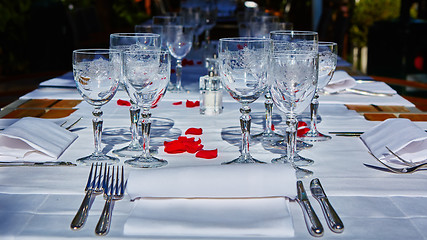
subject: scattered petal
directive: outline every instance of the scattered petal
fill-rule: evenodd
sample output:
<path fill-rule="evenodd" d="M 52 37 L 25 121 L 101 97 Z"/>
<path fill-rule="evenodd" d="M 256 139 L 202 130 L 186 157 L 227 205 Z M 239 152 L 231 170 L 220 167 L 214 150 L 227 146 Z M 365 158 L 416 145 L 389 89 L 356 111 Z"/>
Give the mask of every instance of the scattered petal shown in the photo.
<path fill-rule="evenodd" d="M 218 150 L 216 149 L 212 150 L 201 150 L 197 152 L 195 156 L 198 158 L 211 159 L 216 158 L 218 155 Z"/>
<path fill-rule="evenodd" d="M 190 128 L 186 130 L 185 134 L 188 135 L 186 134 L 197 135 L 201 135 L 203 132 L 202 128 Z"/>
<path fill-rule="evenodd" d="M 274 124 L 273 123 L 271 126 L 271 130 L 273 130 L 274 132 L 275 128 Z"/>
<path fill-rule="evenodd" d="M 177 101 L 179 102 L 174 102 L 171 104 L 176 105 L 182 105 L 183 102 L 181 101 Z"/>
<path fill-rule="evenodd" d="M 307 124 L 307 123 L 300 121 L 298 122 L 297 135 L 299 137 L 300 137 L 304 136 L 310 129 Z"/>
<path fill-rule="evenodd" d="M 131 106 L 131 103 L 129 101 L 120 99 L 118 100 L 117 101 L 117 105 L 122 106 Z"/>
<path fill-rule="evenodd" d="M 191 108 L 195 107 L 200 106 L 200 102 L 198 101 L 193 101 L 195 102 L 188 100 L 186 102 L 186 107 Z"/>

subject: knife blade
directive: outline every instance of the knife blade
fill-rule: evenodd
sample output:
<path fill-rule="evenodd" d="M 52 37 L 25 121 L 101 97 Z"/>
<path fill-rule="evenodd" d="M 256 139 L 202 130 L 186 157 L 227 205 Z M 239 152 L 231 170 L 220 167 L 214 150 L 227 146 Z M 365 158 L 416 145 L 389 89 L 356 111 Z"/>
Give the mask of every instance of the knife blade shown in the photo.
<path fill-rule="evenodd" d="M 343 223 L 334 209 L 330 203 L 318 178 L 316 178 L 311 181 L 310 185 L 310 189 L 313 197 L 318 201 L 321 206 L 324 215 L 328 225 L 331 230 L 332 231 L 336 233 L 342 233 L 344 229 L 344 227 Z"/>
<path fill-rule="evenodd" d="M 321 237 L 323 234 L 323 227 L 309 201 L 302 182 L 301 180 L 297 181 L 297 197 L 296 199 L 302 210 L 304 215 L 304 219 L 308 230 L 311 235 L 317 237 Z"/>
<path fill-rule="evenodd" d="M 58 162 L 36 162 L 18 161 L 13 161 L 9 162 L 0 162 L 0 167 L 11 167 L 30 166 L 38 166 L 42 167 L 47 166 L 76 166 L 76 164 L 69 162 L 62 162 L 64 161 Z"/>

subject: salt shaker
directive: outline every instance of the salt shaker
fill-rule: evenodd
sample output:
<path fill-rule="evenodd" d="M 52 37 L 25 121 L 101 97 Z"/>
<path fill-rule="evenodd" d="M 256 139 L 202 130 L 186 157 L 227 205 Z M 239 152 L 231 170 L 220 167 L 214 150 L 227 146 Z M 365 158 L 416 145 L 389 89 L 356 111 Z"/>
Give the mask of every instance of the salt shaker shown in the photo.
<path fill-rule="evenodd" d="M 221 113 L 223 109 L 222 104 L 222 89 L 221 85 L 220 78 L 217 74 L 217 59 L 206 59 L 209 74 L 204 76 L 200 77 L 199 81 L 200 95 L 200 114 L 207 115 L 217 115 Z"/>

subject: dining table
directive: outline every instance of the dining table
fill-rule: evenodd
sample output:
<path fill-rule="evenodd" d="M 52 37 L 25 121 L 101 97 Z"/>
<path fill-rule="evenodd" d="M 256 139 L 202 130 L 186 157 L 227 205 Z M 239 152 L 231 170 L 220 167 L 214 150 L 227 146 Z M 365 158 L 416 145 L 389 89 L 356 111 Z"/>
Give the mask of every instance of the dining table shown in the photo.
<path fill-rule="evenodd" d="M 356 88 L 372 91 L 380 90 L 393 93 L 389 96 L 365 95 L 353 92 L 321 93 L 319 99 L 319 131 L 332 137 L 329 141 L 314 142 L 312 147 L 298 152 L 301 156 L 314 160 L 312 165 L 303 167 L 313 172 L 313 175 L 301 180 L 307 191 L 307 196 L 324 229 L 323 239 L 427 239 L 427 172 L 422 170 L 409 174 L 397 174 L 385 170 L 370 153 L 358 134 L 348 135 L 338 133 L 365 132 L 389 118 L 407 118 L 422 129 L 427 129 L 426 114 L 396 92 L 388 85 L 354 71 L 351 65 L 341 59 L 338 63 L 338 69 L 348 72 L 356 81 Z M 75 86 L 73 75 L 69 73 L 43 82 L 37 88 L 0 110 L 0 129 L 4 129 L 21 119 L 27 117 L 41 118 L 58 124 L 69 123 L 79 120 L 70 130 L 79 136 L 55 161 L 74 163 L 70 166 L 0 166 L 0 239 L 100 239 L 94 232 L 105 202 L 102 196 L 97 196 L 91 206 L 87 221 L 81 230 L 71 230 L 70 224 L 83 199 L 90 166 L 75 163 L 77 159 L 93 152 L 92 107 L 82 99 Z M 157 157 L 168 161 L 167 165 L 158 170 L 177 169 L 191 167 L 218 166 L 239 156 L 240 133 L 239 118 L 239 104 L 223 89 L 222 113 L 215 115 L 200 114 L 199 106 L 185 103 L 200 101 L 199 77 L 207 73 L 201 61 L 196 59 L 183 67 L 183 85 L 188 91 L 181 93 L 167 92 L 163 98 L 152 110 L 151 152 Z M 153 228 L 139 233 L 131 233 L 127 230 L 130 218 L 134 219 L 145 212 L 135 213 L 138 203 L 126 192 L 123 199 L 114 202 L 110 232 L 102 238 L 113 239 L 314 239 L 307 229 L 302 209 L 294 198 L 288 198 L 289 215 L 290 231 L 288 235 L 275 234 L 276 228 L 281 228 L 280 224 L 265 222 L 260 218 L 246 226 L 241 226 L 238 232 L 228 229 L 205 231 L 197 222 L 181 224 L 193 230 L 184 231 L 178 219 L 172 224 L 166 215 L 153 220 L 156 224 L 144 219 Z M 124 90 L 119 89 L 112 100 L 102 107 L 104 121 L 102 139 L 102 151 L 108 154 L 130 143 L 130 121 L 128 104 L 129 98 Z M 340 233 L 332 232 L 328 227 L 320 205 L 310 193 L 310 180 L 319 178 L 331 204 L 345 225 L 344 231 Z M 171 154 L 164 151 L 164 142 L 176 140 L 181 136 L 200 138 L 205 149 L 217 149 L 217 157 L 207 159 L 197 157 L 190 153 Z M 250 148 L 253 157 L 270 165 L 274 165 L 271 160 L 284 154 L 285 148 L 267 149 L 259 139 L 253 137 Z M 264 96 L 251 104 L 252 116 L 251 135 L 263 132 L 265 117 Z M 273 118 L 274 130 L 280 134 L 285 134 L 286 116 L 273 106 Z M 143 174 L 148 169 L 136 168 L 123 164 L 127 157 L 120 157 L 119 166 L 124 166 L 126 178 L 135 173 Z M 216 223 L 228 222 L 225 211 L 212 215 Z M 204 132 L 200 135 L 185 135 L 188 128 L 200 128 Z M 310 117 L 308 108 L 301 116 L 300 120 L 309 123 Z M 245 209 L 249 213 L 262 212 L 262 206 Z M 149 213 L 150 207 L 148 202 L 144 209 Z M 377 170 L 363 164 L 378 166 Z M 295 182 L 285 183 L 297 187 Z M 242 203 L 248 199 L 236 199 Z M 7 157 L 2 157 L 2 161 L 8 161 Z M 214 177 L 221 179 L 221 173 Z M 141 224 L 141 229 L 149 225 Z M 174 181 L 171 176 L 167 181 Z M 271 181 L 271 185 L 279 184 Z"/>

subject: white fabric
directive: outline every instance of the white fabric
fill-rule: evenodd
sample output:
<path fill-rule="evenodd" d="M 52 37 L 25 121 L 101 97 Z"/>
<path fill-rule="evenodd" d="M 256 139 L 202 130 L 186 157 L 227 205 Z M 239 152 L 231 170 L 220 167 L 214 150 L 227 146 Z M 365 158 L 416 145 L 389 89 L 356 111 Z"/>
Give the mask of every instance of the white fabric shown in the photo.
<path fill-rule="evenodd" d="M 326 92 L 333 93 L 338 92 L 345 89 L 354 87 L 356 84 L 356 80 L 352 77 L 346 72 L 341 70 L 340 70 L 334 72 L 334 74 L 332 78 L 328 84 L 324 89 Z"/>
<path fill-rule="evenodd" d="M 184 167 L 135 170 L 130 173 L 127 185 L 127 191 L 132 199 L 143 197 L 170 197 L 193 198 L 201 197 L 220 198 L 268 197 L 287 197 L 294 199 L 296 195 L 296 178 L 294 169 L 288 165 L 279 165 L 265 164 L 255 165 L 252 164 L 248 165 L 225 165 Z"/>
<path fill-rule="evenodd" d="M 71 71 L 66 73 L 61 76 L 47 80 L 39 84 L 40 87 L 61 87 L 72 88 L 76 88 L 76 84 L 73 77 L 73 72 Z"/>
<path fill-rule="evenodd" d="M 370 151 L 379 159 L 389 161 L 397 158 L 386 149 L 386 146 L 398 155 L 405 159 L 414 163 L 427 162 L 427 133 L 409 120 L 407 119 L 387 119 L 378 125 L 365 132 L 361 137 L 361 138 Z"/>
<path fill-rule="evenodd" d="M 56 160 L 62 153 L 79 135 L 68 131 L 49 120 L 45 119 L 26 117 L 16 122 L 1 132 L 0 133 L 0 159 L 3 161 L 11 161 L 15 160 L 22 161 L 48 161 Z"/>
<path fill-rule="evenodd" d="M 135 206 L 124 227 L 124 234 L 136 236 L 155 236 L 170 237 L 174 238 L 178 236 L 182 238 L 189 237 L 228 237 L 226 238 L 235 237 L 245 238 L 252 237 L 273 237 L 277 238 L 290 237 L 294 237 L 294 232 L 291 215 L 289 210 L 288 201 L 284 198 L 255 198 L 253 199 L 142 199 L 135 202 Z"/>
<path fill-rule="evenodd" d="M 124 228 L 124 235 L 158 236 L 211 237 L 230 236 L 228 237 L 247 237 L 251 236 L 266 237 L 290 237 L 294 235 L 291 216 L 288 207 L 288 201 L 283 197 L 296 198 L 296 182 L 295 171 L 288 165 L 266 165 L 225 165 L 135 170 L 130 173 L 127 185 L 127 190 L 131 199 L 140 198 L 135 201 L 135 206 Z M 158 199 L 149 197 L 163 197 Z M 277 198 L 264 198 L 274 196 Z"/>
<path fill-rule="evenodd" d="M 371 92 L 378 93 L 393 94 L 397 94 L 396 90 L 395 90 L 388 85 L 383 82 L 371 81 L 358 81 L 356 85 L 353 87 L 351 88 L 356 89 Z"/>

